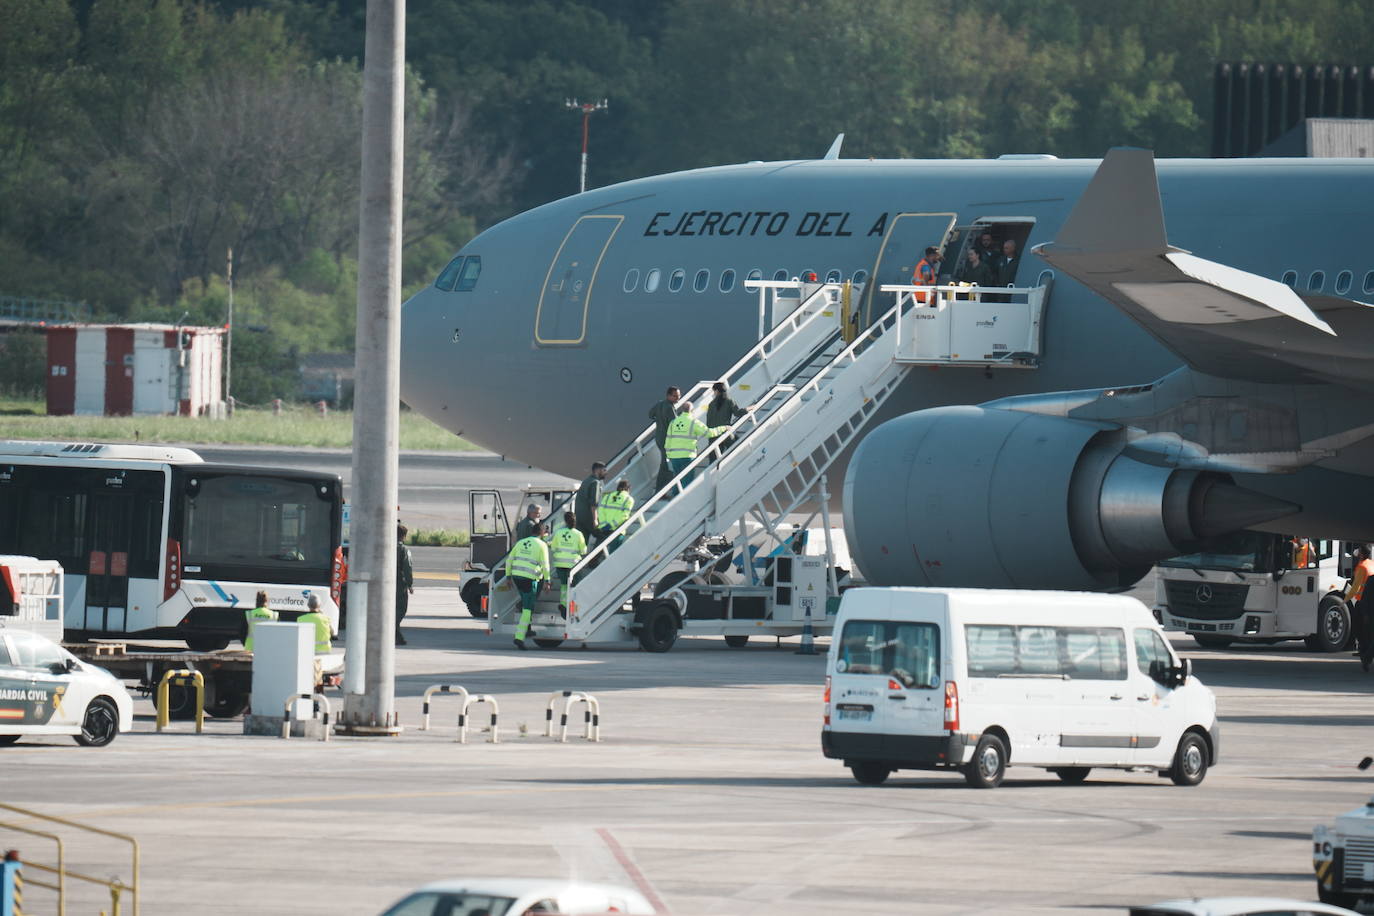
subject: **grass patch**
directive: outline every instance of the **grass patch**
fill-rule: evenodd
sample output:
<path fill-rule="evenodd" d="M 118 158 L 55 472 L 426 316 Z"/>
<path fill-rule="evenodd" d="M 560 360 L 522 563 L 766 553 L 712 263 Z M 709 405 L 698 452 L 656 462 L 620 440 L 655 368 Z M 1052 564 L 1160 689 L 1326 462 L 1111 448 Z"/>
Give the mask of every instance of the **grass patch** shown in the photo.
<path fill-rule="evenodd" d="M 468 531 L 464 530 L 442 529 L 414 529 L 409 532 L 405 543 L 412 546 L 449 547 L 465 547 L 470 545 L 470 536 Z"/>
<path fill-rule="evenodd" d="M 0 398 L 0 439 L 150 443 L 224 444 L 351 448 L 353 417 L 351 411 L 331 411 L 323 418 L 311 407 L 286 406 L 279 417 L 267 409 L 239 408 L 232 419 L 220 420 L 172 416 L 107 417 L 99 416 L 46 417 L 43 402 Z M 414 411 L 402 410 L 400 418 L 400 449 L 472 451 L 477 448 Z"/>

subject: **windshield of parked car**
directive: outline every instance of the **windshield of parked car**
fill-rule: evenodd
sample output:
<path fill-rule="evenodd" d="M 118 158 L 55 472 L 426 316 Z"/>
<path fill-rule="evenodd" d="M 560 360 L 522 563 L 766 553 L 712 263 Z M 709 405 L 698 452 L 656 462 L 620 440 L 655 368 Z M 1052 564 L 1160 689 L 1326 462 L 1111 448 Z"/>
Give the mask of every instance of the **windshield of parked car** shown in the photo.
<path fill-rule="evenodd" d="M 456 892 L 432 891 L 420 891 L 410 895 L 385 912 L 382 916 L 505 916 L 515 902 L 514 898 Z"/>

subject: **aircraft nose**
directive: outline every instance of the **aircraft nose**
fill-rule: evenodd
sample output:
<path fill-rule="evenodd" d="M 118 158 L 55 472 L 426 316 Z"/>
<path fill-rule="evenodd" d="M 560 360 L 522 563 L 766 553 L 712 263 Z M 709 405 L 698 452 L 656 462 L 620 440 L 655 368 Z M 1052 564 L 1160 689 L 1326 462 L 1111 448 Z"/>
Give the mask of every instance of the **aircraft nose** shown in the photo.
<path fill-rule="evenodd" d="M 401 395 L 404 402 L 454 432 L 461 423 L 455 417 L 452 426 L 448 421 L 448 393 L 458 380 L 454 378 L 457 369 L 448 352 L 456 333 L 451 298 L 430 285 L 413 296 L 402 306 L 401 349 Z"/>

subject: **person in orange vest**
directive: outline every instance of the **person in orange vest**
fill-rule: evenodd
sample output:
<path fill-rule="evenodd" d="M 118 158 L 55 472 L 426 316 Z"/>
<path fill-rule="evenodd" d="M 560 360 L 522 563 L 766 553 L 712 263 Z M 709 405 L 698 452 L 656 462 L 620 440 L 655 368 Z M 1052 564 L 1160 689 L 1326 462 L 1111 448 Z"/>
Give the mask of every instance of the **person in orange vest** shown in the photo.
<path fill-rule="evenodd" d="M 925 248 L 925 254 L 915 267 L 912 277 L 912 285 L 921 286 L 937 286 L 939 266 L 942 256 L 939 250 L 932 246 Z M 919 292 L 915 294 L 915 301 L 920 304 L 924 304 L 935 301 L 929 293 Z"/>
<path fill-rule="evenodd" d="M 1308 538 L 1297 536 L 1292 536 L 1291 541 L 1292 562 L 1291 569 L 1307 569 L 1311 564 L 1312 548 Z"/>
<path fill-rule="evenodd" d="M 1343 596 L 1351 605 L 1359 658 L 1364 671 L 1369 671 L 1374 658 L 1374 589 L 1366 587 L 1374 570 L 1374 562 L 1368 545 L 1360 544 L 1351 552 L 1356 564 Z"/>

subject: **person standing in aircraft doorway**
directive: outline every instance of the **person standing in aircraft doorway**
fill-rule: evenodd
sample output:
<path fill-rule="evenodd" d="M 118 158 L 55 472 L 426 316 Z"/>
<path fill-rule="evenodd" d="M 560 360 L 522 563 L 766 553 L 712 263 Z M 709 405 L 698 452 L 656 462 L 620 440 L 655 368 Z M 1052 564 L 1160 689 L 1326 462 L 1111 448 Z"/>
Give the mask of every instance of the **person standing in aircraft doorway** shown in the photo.
<path fill-rule="evenodd" d="M 665 398 L 652 406 L 647 416 L 655 423 L 655 441 L 660 453 L 660 464 L 657 474 L 655 490 L 661 490 L 673 476 L 668 464 L 665 452 L 665 439 L 668 426 L 676 416 L 676 405 L 681 396 L 678 386 L 668 386 Z"/>
<path fill-rule="evenodd" d="M 943 258 L 937 247 L 929 246 L 925 250 L 925 254 L 915 267 L 912 277 L 912 285 L 919 286 L 937 286 L 939 264 Z M 933 304 L 935 300 L 934 295 L 923 292 L 918 292 L 913 295 L 917 304 Z"/>

